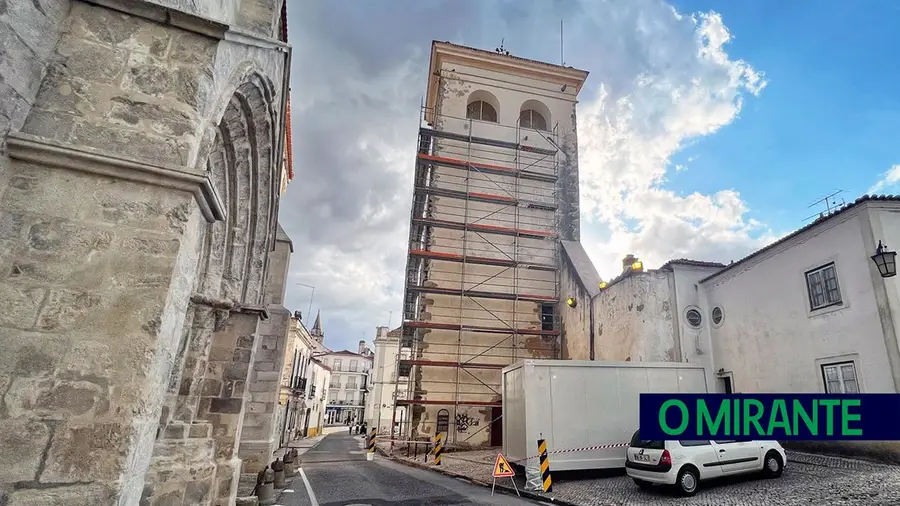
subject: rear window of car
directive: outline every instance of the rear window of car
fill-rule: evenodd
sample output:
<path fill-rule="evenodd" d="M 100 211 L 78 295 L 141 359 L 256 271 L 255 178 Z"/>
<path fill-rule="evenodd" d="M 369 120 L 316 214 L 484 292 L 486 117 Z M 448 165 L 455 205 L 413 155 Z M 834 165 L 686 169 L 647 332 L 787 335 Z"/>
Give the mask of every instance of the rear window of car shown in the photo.
<path fill-rule="evenodd" d="M 638 429 L 633 435 L 630 444 L 631 447 L 639 448 L 652 449 L 658 449 L 660 450 L 665 449 L 665 442 L 662 440 L 642 440 L 640 437 L 640 432 Z"/>

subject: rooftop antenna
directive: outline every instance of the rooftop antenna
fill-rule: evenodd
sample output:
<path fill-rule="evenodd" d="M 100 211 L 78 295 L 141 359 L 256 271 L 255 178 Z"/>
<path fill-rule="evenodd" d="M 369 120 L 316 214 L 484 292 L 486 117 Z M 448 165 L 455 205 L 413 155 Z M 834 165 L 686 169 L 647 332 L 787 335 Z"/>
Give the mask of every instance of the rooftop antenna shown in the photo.
<path fill-rule="evenodd" d="M 804 222 L 813 219 L 820 219 L 828 216 L 837 211 L 846 204 L 844 198 L 839 196 L 845 190 L 837 190 L 814 202 L 807 207 L 810 208 L 824 204 L 825 210 L 803 219 Z"/>

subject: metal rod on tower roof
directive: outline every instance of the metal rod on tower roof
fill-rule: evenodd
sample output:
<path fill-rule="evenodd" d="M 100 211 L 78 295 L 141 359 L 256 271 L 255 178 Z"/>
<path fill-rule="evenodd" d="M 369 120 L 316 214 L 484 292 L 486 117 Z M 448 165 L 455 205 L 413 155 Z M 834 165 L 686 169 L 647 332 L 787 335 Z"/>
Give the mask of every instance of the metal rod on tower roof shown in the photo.
<path fill-rule="evenodd" d="M 311 288 L 311 293 L 309 305 L 307 314 L 307 318 L 310 318 L 311 312 L 311 307 L 314 295 L 315 290 L 315 286 L 310 285 L 301 283 L 296 283 L 297 285 L 302 286 L 309 288 Z"/>
<path fill-rule="evenodd" d="M 564 56 L 564 34 L 563 21 L 561 18 L 560 23 L 560 59 L 561 65 L 565 65 Z"/>

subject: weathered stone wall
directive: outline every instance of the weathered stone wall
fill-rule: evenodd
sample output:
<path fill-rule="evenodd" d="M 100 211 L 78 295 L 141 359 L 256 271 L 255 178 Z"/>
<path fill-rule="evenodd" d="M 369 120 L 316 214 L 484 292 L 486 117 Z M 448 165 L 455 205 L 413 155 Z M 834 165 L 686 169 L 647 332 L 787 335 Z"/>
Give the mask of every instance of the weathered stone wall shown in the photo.
<path fill-rule="evenodd" d="M 259 344 L 255 354 L 248 380 L 246 412 L 244 416 L 240 439 L 239 456 L 243 461 L 243 473 L 257 473 L 269 463 L 280 441 L 279 433 L 280 427 L 277 410 L 281 387 L 281 376 L 289 353 L 287 349 L 288 335 L 291 325 L 291 313 L 282 304 L 285 292 L 285 282 L 289 268 L 292 243 L 279 225 L 274 252 L 269 255 L 269 268 L 264 299 L 269 303 L 267 307 L 269 318 L 259 326 Z"/>
<path fill-rule="evenodd" d="M 649 271 L 629 276 L 611 285 L 600 293 L 594 301 L 596 331 L 594 349 L 595 360 L 645 362 L 657 362 L 680 361 L 674 326 L 674 310 L 669 283 L 669 271 Z"/>
<path fill-rule="evenodd" d="M 274 235 L 277 200 L 276 153 L 280 153 L 281 110 L 286 46 L 244 37 L 239 41 L 223 41 L 227 27 L 189 16 L 171 17 L 150 3 L 103 1 L 135 10 L 132 15 L 79 1 L 37 0 L 0 3 L 0 34 L 5 52 L 0 61 L 0 128 L 6 147 L 0 154 L 0 299 L 7 303 L 0 332 L 0 504 L 211 504 L 233 504 L 244 390 L 255 345 L 269 246 Z M 214 151 L 219 124 L 236 95 L 252 113 L 225 121 L 234 127 L 222 146 L 226 150 L 254 131 L 258 134 L 254 160 L 244 159 L 207 175 L 207 154 Z M 226 261 L 217 290 L 196 294 L 209 269 L 202 257 Z M 179 27 L 159 22 L 177 18 Z M 188 472 L 173 482 L 174 471 Z"/>
<path fill-rule="evenodd" d="M 55 47 L 70 7 L 70 0 L 36 0 L 32 2 L 22 1 L 5 1 L 0 8 L 0 45 L 3 49 L 3 54 L 0 60 L 0 133 L 4 137 L 9 130 L 18 130 L 22 125 L 36 97 L 44 69 Z M 4 156 L 0 155 L 0 175 L 5 169 Z"/>

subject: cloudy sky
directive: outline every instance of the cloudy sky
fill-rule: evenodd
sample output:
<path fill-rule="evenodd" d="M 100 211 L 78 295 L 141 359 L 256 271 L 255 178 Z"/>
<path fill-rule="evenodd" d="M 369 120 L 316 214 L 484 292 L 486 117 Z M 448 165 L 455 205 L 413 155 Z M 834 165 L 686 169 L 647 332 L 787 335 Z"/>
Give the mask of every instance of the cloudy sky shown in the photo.
<path fill-rule="evenodd" d="M 837 189 L 849 201 L 868 191 L 900 192 L 900 158 L 895 139 L 900 123 L 900 96 L 895 89 L 900 72 L 890 48 L 897 48 L 898 34 L 899 3 L 871 1 L 855 12 L 848 4 L 825 0 L 744 2 L 627 0 L 330 0 L 290 1 L 290 41 L 294 48 L 292 77 L 295 177 L 282 201 L 280 221 L 295 243 L 286 304 L 307 313 L 312 290 L 302 285 L 316 286 L 311 312 L 322 311 L 327 346 L 354 349 L 361 338 L 371 342 L 376 325 L 399 324 L 412 177 L 419 110 L 425 88 L 431 40 L 436 39 L 486 49 L 496 48 L 503 37 L 506 49 L 519 56 L 559 63 L 559 19 L 565 20 L 565 63 L 591 72 L 578 104 L 583 227 L 582 240 L 603 278 L 614 276 L 625 253 L 635 253 L 650 269 L 674 257 L 729 262 L 804 224 L 803 220 L 821 209 L 808 205 Z"/>

